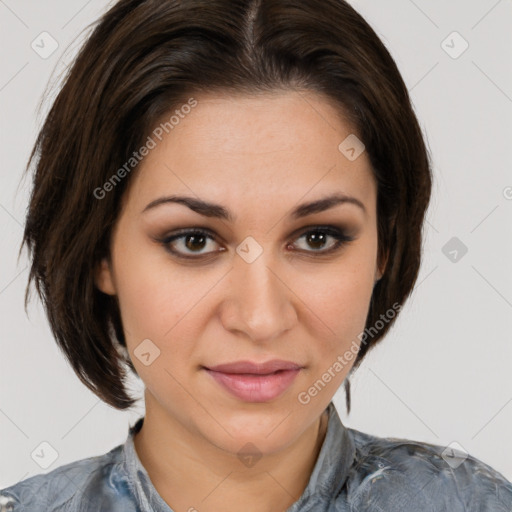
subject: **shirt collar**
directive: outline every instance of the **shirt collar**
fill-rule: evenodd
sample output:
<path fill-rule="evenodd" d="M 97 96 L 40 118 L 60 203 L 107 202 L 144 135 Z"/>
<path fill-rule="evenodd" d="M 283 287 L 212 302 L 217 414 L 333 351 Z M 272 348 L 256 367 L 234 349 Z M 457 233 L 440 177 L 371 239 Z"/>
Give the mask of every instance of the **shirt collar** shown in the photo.
<path fill-rule="evenodd" d="M 299 499 L 289 508 L 289 512 L 299 511 L 305 503 L 312 499 L 333 499 L 338 495 L 346 480 L 355 455 L 355 447 L 352 437 L 347 429 L 342 423 L 332 400 L 326 409 L 328 413 L 328 422 L 326 434 L 320 451 L 306 488 Z M 123 446 L 123 468 L 130 486 L 134 491 L 139 504 L 143 510 L 154 512 L 173 512 L 155 489 L 135 450 L 133 439 L 135 433 L 139 431 L 142 426 L 144 417 L 140 417 L 129 430 L 126 441 Z"/>
<path fill-rule="evenodd" d="M 288 512 L 295 512 L 303 509 L 304 504 L 311 499 L 322 501 L 331 501 L 338 495 L 346 481 L 355 456 L 355 445 L 349 430 L 344 426 L 332 401 L 331 401 L 326 409 L 328 413 L 328 425 L 325 438 L 307 486 L 299 500 L 290 507 Z"/>

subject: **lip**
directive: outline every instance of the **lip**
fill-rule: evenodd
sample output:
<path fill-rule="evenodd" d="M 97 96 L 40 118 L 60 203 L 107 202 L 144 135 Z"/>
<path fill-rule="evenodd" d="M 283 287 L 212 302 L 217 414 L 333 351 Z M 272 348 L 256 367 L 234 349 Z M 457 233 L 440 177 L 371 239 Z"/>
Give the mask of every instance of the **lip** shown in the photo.
<path fill-rule="evenodd" d="M 301 366 L 291 361 L 279 360 L 275 359 L 263 363 L 259 363 L 248 361 L 240 361 L 207 367 L 208 370 L 219 372 L 233 374 L 248 374 L 263 375 L 273 373 L 280 370 L 298 370 L 302 368 Z"/>
<path fill-rule="evenodd" d="M 262 363 L 256 363 L 249 361 L 240 361 L 203 368 L 213 379 L 232 395 L 246 402 L 267 402 L 276 398 L 286 391 L 291 385 L 300 371 L 303 367 L 293 362 L 280 360 L 274 360 Z"/>

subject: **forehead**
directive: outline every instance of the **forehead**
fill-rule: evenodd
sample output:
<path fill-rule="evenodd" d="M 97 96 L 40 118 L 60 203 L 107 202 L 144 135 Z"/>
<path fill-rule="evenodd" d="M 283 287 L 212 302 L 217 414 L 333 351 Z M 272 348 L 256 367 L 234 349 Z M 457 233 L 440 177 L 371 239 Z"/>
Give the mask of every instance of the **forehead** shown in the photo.
<path fill-rule="evenodd" d="M 371 204 L 375 199 L 375 184 L 370 164 L 365 151 L 356 160 L 350 160 L 339 146 L 349 137 L 354 137 L 354 129 L 331 102 L 317 93 L 284 91 L 251 96 L 235 95 L 203 95 L 193 96 L 197 103 L 193 108 L 183 110 L 180 116 L 174 116 L 172 124 L 168 122 L 176 108 L 157 123 L 156 128 L 160 127 L 160 138 L 150 134 L 156 145 L 142 161 L 131 188 L 136 190 L 135 201 L 140 204 L 151 201 L 159 194 L 179 192 L 231 204 L 248 205 L 252 199 L 262 206 L 271 201 L 277 201 L 282 205 L 298 201 L 302 198 L 313 200 L 328 193 L 339 192 L 356 196 L 362 201 Z"/>

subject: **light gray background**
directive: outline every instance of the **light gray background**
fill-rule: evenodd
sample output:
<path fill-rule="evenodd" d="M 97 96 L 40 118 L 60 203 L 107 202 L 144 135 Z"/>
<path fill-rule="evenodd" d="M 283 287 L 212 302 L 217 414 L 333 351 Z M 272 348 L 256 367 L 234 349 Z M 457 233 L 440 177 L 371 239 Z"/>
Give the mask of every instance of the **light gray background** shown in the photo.
<path fill-rule="evenodd" d="M 512 159 L 510 150 L 512 131 L 512 0 L 432 0 L 352 0 L 352 4 L 373 26 L 395 58 L 407 84 L 433 156 L 435 177 L 434 194 L 425 230 L 424 259 L 417 288 L 387 338 L 369 356 L 353 379 L 353 413 L 346 417 L 342 389 L 334 399 L 345 425 L 381 436 L 402 437 L 444 445 L 457 441 L 464 449 L 512 479 L 512 346 L 510 333 L 512 306 Z M 0 488 L 69 462 L 108 451 L 125 440 L 128 426 L 143 413 L 143 404 L 131 412 L 120 412 L 108 407 L 82 385 L 58 351 L 35 293 L 26 318 L 22 303 L 27 274 L 26 254 L 16 263 L 30 182 L 20 183 L 23 169 L 48 102 L 36 116 L 36 110 L 50 76 L 56 81 L 82 38 L 81 31 L 107 8 L 106 0 L 31 0 L 0 0 L 0 102 L 1 106 L 0 273 L 1 349 L 0 386 Z M 43 60 L 30 45 L 45 30 L 60 44 L 51 57 Z M 30 456 L 46 440 L 59 455 L 48 469 L 41 468 Z M 455 236 L 469 249 L 456 263 L 450 260 L 441 250 Z M 454 59 L 445 50 L 459 52 L 463 40 L 452 37 L 441 43 L 455 30 L 469 43 L 469 49 Z M 142 390 L 139 381 L 133 380 L 133 389 Z"/>

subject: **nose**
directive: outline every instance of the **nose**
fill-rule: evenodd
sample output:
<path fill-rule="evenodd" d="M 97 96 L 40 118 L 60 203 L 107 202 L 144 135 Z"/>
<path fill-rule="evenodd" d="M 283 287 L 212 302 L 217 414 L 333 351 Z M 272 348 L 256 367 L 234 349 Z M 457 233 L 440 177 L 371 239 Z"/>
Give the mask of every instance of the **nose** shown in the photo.
<path fill-rule="evenodd" d="M 254 261 L 249 263 L 237 255 L 234 256 L 233 268 L 229 274 L 229 280 L 226 284 L 227 293 L 222 305 L 221 320 L 225 329 L 232 332 L 241 332 L 254 341 L 262 342 L 277 339 L 294 326 L 298 318 L 295 306 L 296 298 L 290 286 L 276 265 L 263 253 Z"/>

